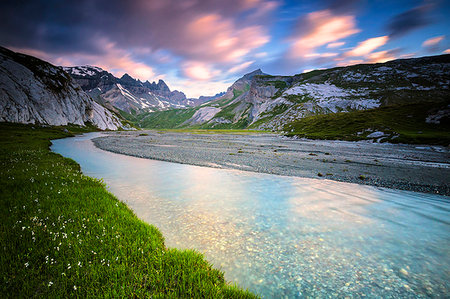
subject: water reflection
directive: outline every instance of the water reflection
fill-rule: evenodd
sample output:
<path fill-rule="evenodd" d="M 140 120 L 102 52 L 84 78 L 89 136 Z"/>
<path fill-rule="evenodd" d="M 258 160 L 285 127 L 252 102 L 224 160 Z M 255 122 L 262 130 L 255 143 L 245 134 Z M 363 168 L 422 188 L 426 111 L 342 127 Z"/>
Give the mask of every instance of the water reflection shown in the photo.
<path fill-rule="evenodd" d="M 198 249 L 217 267 L 225 271 L 227 279 L 268 297 L 297 297 L 360 296 L 364 295 L 386 297 L 446 296 L 449 290 L 450 246 L 448 198 L 439 196 L 375 188 L 331 181 L 286 177 L 231 170 L 224 170 L 148 160 L 109 153 L 95 148 L 89 140 L 98 133 L 82 137 L 54 141 L 53 150 L 77 161 L 87 175 L 103 178 L 114 194 L 129 205 L 140 218 L 157 226 L 165 237 L 167 246 Z"/>

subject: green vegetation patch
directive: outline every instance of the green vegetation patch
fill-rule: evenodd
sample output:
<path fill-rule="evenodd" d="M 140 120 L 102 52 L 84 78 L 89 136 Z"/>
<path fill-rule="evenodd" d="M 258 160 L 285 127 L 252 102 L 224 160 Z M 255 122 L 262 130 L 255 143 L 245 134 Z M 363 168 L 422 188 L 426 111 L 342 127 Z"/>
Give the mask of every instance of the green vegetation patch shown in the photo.
<path fill-rule="evenodd" d="M 168 132 L 186 133 L 197 134 L 226 134 L 243 135 L 264 134 L 268 134 L 268 133 L 272 134 L 272 132 L 268 131 L 261 130 L 247 129 L 206 129 L 188 128 L 185 128 L 181 129 L 166 129 L 163 131 Z"/>
<path fill-rule="evenodd" d="M 138 219 L 129 208 L 107 191 L 102 181 L 82 175 L 78 163 L 49 151 L 50 139 L 72 136 L 71 132 L 81 132 L 86 129 L 76 127 L 62 128 L 34 128 L 30 126 L 1 123 L 0 128 L 0 182 L 1 190 L 0 213 L 0 263 L 1 275 L 0 294 L 6 298 L 27 297 L 65 298 L 72 297 L 89 297 L 216 298 L 251 298 L 255 295 L 226 284 L 223 273 L 214 269 L 199 253 L 189 250 L 166 249 L 163 237 L 157 228 Z"/>
<path fill-rule="evenodd" d="M 364 111 L 359 111 L 312 116 L 298 120 L 285 126 L 284 131 L 288 132 L 286 136 L 296 136 L 314 139 L 334 139 L 354 141 L 359 140 L 365 140 L 370 133 L 376 131 L 380 131 L 385 133 L 385 138 L 380 141 L 388 141 L 394 143 L 429 144 L 437 144 L 446 146 L 450 144 L 450 122 L 448 118 L 442 120 L 440 124 L 429 124 L 424 121 L 430 114 L 446 107 L 449 102 L 440 102 L 438 103 L 424 103 L 407 105 L 383 107 Z"/>
<path fill-rule="evenodd" d="M 143 128 L 158 128 L 171 129 L 179 127 L 186 121 L 192 117 L 199 108 L 200 107 L 195 108 L 181 109 L 174 109 L 162 111 L 157 111 L 143 114 L 139 120 L 136 121 L 138 125 Z"/>
<path fill-rule="evenodd" d="M 235 117 L 236 113 L 234 110 L 241 104 L 240 102 L 236 102 L 225 107 L 214 116 L 214 118 L 219 118 L 221 117 L 228 120 L 233 121 L 234 117 Z"/>
<path fill-rule="evenodd" d="M 285 89 L 288 85 L 285 81 L 277 80 L 275 81 L 266 81 L 265 84 L 268 85 L 273 85 L 275 88 L 280 89 Z"/>

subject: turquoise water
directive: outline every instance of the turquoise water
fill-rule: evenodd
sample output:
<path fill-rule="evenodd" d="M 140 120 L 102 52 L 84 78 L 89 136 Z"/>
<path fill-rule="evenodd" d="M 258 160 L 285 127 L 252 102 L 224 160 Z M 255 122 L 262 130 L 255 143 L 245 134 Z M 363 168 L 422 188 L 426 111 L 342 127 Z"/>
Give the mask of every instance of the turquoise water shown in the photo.
<path fill-rule="evenodd" d="M 196 249 L 205 254 L 206 258 L 225 273 L 226 279 L 265 297 L 362 297 L 446 297 L 450 293 L 450 201 L 448 197 L 364 186 L 325 180 L 308 179 L 202 167 L 137 158 L 107 152 L 94 147 L 90 139 L 100 134 L 92 133 L 84 136 L 53 141 L 52 150 L 78 162 L 86 175 L 104 179 L 111 192 L 131 207 L 140 218 L 158 227 L 162 232 L 169 247 Z"/>

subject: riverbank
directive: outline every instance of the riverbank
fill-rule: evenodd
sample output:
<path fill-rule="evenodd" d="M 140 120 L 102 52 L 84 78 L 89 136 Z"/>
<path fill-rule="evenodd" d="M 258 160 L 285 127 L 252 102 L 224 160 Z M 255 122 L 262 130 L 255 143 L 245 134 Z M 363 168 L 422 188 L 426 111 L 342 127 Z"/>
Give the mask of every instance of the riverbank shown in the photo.
<path fill-rule="evenodd" d="M 0 182 L 2 198 L 0 202 L 0 268 L 2 273 L 0 291 L 4 297 L 46 297 L 57 298 L 80 297 L 157 297 L 252 298 L 252 294 L 229 285 L 224 280 L 223 273 L 213 268 L 200 253 L 189 250 L 166 249 L 163 237 L 157 228 L 138 219 L 129 208 L 106 190 L 104 184 L 100 181 L 83 175 L 78 164 L 71 160 L 49 151 L 50 140 L 72 136 L 85 130 L 78 128 L 44 128 L 1 123 L 0 128 Z"/>
<path fill-rule="evenodd" d="M 134 132 L 110 132 L 107 136 L 94 139 L 94 144 L 99 148 L 117 153 L 146 158 L 202 166 L 233 169 L 283 175 L 325 179 L 420 192 L 450 195 L 449 177 L 450 177 L 449 149 L 441 146 L 423 146 L 398 144 L 317 140 L 300 140 L 283 137 L 273 134 L 261 133 L 255 134 L 196 131 L 191 132 L 159 131 L 150 130 Z"/>

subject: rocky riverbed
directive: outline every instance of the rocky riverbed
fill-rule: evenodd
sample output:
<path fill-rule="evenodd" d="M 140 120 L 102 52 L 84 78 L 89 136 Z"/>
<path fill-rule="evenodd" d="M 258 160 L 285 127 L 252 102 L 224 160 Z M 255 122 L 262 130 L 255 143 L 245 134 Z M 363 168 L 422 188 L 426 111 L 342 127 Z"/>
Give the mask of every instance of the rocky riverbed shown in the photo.
<path fill-rule="evenodd" d="M 233 169 L 282 175 L 326 179 L 420 192 L 450 195 L 450 151 L 447 147 L 376 143 L 315 140 L 298 140 L 284 137 L 274 134 L 249 134 L 193 132 L 189 133 L 168 131 L 139 131 L 135 132 L 108 132 L 106 136 L 92 140 L 96 146 L 107 151 L 146 158 L 202 166 Z"/>

